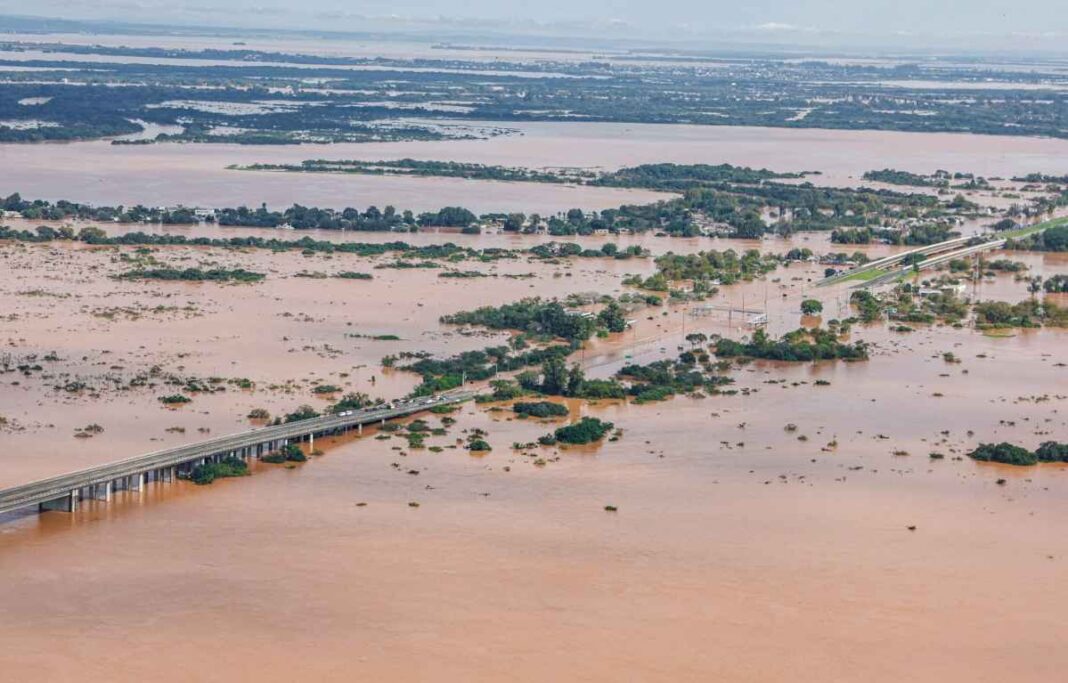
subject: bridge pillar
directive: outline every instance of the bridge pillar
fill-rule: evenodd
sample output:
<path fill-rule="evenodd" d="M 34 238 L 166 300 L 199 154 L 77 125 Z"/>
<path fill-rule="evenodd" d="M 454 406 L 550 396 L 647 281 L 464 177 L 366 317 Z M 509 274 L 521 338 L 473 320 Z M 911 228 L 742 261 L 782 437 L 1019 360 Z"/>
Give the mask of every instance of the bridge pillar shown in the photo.
<path fill-rule="evenodd" d="M 363 431 L 363 423 L 358 423 L 357 428 L 358 435 L 362 435 Z"/>
<path fill-rule="evenodd" d="M 69 494 L 53 500 L 43 502 L 39 504 L 39 511 L 47 511 L 51 510 L 67 512 L 70 513 L 76 511 L 79 497 L 79 493 L 78 489 L 74 489 Z"/>
<path fill-rule="evenodd" d="M 309 436 L 309 452 L 313 450 L 314 450 L 314 433 L 310 433 Z"/>
<path fill-rule="evenodd" d="M 140 491 L 144 486 L 146 482 L 146 476 L 144 472 L 139 474 L 133 475 L 129 478 L 128 489 Z"/>
<path fill-rule="evenodd" d="M 92 485 L 89 487 L 90 497 L 96 500 L 102 500 L 106 502 L 111 501 L 112 492 L 113 490 L 111 481 L 105 483 Z"/>

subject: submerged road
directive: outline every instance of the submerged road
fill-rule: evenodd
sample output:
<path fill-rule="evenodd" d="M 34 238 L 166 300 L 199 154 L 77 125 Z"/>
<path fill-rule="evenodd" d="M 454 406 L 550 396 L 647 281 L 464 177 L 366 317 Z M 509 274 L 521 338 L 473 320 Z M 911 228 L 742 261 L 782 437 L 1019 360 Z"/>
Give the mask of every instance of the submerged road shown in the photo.
<path fill-rule="evenodd" d="M 473 399 L 477 392 L 460 391 L 431 398 L 423 398 L 278 425 L 268 426 L 134 457 L 26 484 L 0 490 L 0 514 L 32 506 L 45 510 L 74 511 L 82 498 L 109 500 L 114 490 L 138 490 L 149 481 L 173 481 L 180 472 L 190 470 L 197 465 L 230 457 L 245 459 L 261 456 L 278 449 L 292 441 L 307 439 L 312 442 L 315 436 L 335 434 L 356 429 L 361 431 L 364 425 L 379 423 L 425 411 L 437 406 L 458 404 Z"/>

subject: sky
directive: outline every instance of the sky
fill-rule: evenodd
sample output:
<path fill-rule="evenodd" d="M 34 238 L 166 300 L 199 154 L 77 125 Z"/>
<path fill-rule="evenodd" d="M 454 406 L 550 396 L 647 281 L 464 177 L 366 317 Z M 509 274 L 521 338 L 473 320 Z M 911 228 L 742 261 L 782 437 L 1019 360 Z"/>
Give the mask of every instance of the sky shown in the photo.
<path fill-rule="evenodd" d="M 658 41 L 699 41 L 717 38 L 731 41 L 827 45 L 898 44 L 911 47 L 942 44 L 1057 47 L 1068 44 L 1068 0 L 505 0 L 212 0 L 34 0 L 0 0 L 0 13 L 86 19 L 226 26 L 245 28 L 284 28 L 353 31 L 416 31 L 447 34 L 481 32 L 512 34 L 642 38 Z"/>

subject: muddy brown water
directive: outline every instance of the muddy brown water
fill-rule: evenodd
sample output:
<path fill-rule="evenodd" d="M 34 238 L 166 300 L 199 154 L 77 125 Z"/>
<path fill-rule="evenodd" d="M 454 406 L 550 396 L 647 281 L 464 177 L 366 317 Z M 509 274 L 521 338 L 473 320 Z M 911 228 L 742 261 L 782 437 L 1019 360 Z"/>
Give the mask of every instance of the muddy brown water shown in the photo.
<path fill-rule="evenodd" d="M 0 185 L 27 197 L 104 204 L 186 205 L 213 207 L 268 204 L 275 207 L 297 204 L 330 207 L 388 205 L 420 211 L 463 205 L 477 212 L 510 211 L 553 213 L 575 207 L 591 210 L 615 207 L 625 203 L 646 203 L 671 195 L 635 190 L 430 178 L 238 171 L 226 169 L 230 164 L 293 163 L 315 158 L 381 160 L 409 158 L 542 168 L 573 167 L 608 170 L 643 163 L 728 163 L 786 171 L 820 170 L 813 182 L 831 185 L 856 185 L 865 171 L 886 167 L 928 174 L 940 169 L 1006 177 L 1036 172 L 1063 175 L 1068 141 L 1012 137 L 884 132 L 610 123 L 477 123 L 513 129 L 517 134 L 485 140 L 318 145 L 264 146 L 214 144 L 178 144 L 114 146 L 105 141 L 35 145 L 0 145 Z"/>
<path fill-rule="evenodd" d="M 316 441 L 325 454 L 293 469 L 257 465 L 251 477 L 198 487 L 182 482 L 87 505 L 78 514 L 8 515 L 0 525 L 0 666 L 5 678 L 61 680 L 90 675 L 159 680 L 353 680 L 617 679 L 702 680 L 1050 681 L 1067 665 L 1064 579 L 1068 545 L 1060 521 L 1068 510 L 1068 472 L 1061 466 L 1014 468 L 976 464 L 961 456 L 978 441 L 1068 439 L 1068 332 L 1044 329 L 1000 337 L 936 326 L 898 335 L 880 324 L 851 333 L 876 345 L 870 362 L 849 364 L 750 364 L 731 372 L 743 394 L 643 405 L 570 403 L 573 418 L 588 413 L 623 429 L 621 440 L 579 449 L 538 448 L 531 457 L 512 450 L 563 423 L 512 419 L 507 411 L 468 404 L 446 436 L 427 439 L 440 453 L 366 435 Z M 6 354 L 57 353 L 47 372 L 67 372 L 101 388 L 100 399 L 54 391 L 56 380 L 7 374 L 0 380 L 0 413 L 26 430 L 2 432 L 5 485 L 188 441 L 249 427 L 246 411 L 262 405 L 275 413 L 305 401 L 317 406 L 308 378 L 389 397 L 410 390 L 415 377 L 378 368 L 382 356 L 404 350 L 450 353 L 501 342 L 503 335 L 462 336 L 436 320 L 444 313 L 541 294 L 624 291 L 618 282 L 626 273 L 651 273 L 651 261 L 578 260 L 565 266 L 511 261 L 457 266 L 499 273 L 494 279 L 444 280 L 433 270 L 373 270 L 376 259 L 175 248 L 153 254 L 168 264 L 243 266 L 269 275 L 256 285 L 115 282 L 133 249 L 2 244 L 0 341 Z M 592 376 L 608 376 L 624 363 L 674 357 L 689 331 L 743 335 L 750 331 L 722 314 L 695 316 L 678 306 L 637 312 L 635 329 L 592 344 L 577 356 Z M 837 317 L 848 292 L 812 289 L 821 267 L 794 265 L 762 281 L 724 289 L 714 302 L 766 309 L 775 335 L 798 326 L 798 301 L 814 295 Z M 109 373 L 126 378 L 155 364 L 182 375 L 253 378 L 256 389 L 203 396 L 175 411 L 155 399 L 170 388 L 121 392 L 102 388 Z M 1004 275 L 979 285 L 974 296 L 1024 299 L 1024 284 Z M 455 445 L 472 428 L 485 429 L 494 451 L 476 458 Z M 1063 255 L 1013 255 L 1043 274 L 1068 271 Z M 300 271 L 370 271 L 372 282 L 297 278 Z M 676 251 L 747 243 L 669 240 Z M 74 429 L 95 422 L 106 430 L 91 439 L 74 439 Z M 350 334 L 398 334 L 400 342 L 376 342 Z M 524 238 L 486 235 L 479 240 L 512 244 Z M 503 278 L 532 271 L 537 280 Z"/>

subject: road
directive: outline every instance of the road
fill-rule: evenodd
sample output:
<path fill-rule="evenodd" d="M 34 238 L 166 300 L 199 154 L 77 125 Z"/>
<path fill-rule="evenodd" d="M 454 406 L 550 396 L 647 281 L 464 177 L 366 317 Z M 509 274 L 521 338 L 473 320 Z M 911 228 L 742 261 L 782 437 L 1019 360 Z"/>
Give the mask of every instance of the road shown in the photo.
<path fill-rule="evenodd" d="M 295 439 L 312 438 L 317 435 L 337 433 L 422 412 L 435 406 L 457 404 L 474 398 L 476 391 L 458 391 L 430 399 L 419 399 L 366 409 L 255 429 L 133 457 L 26 484 L 0 490 L 0 514 L 39 504 L 58 505 L 58 509 L 74 509 L 85 491 L 104 486 L 108 498 L 113 488 L 138 488 L 143 484 L 145 476 L 167 472 L 165 479 L 173 479 L 174 468 L 191 466 L 208 459 L 233 455 L 244 458 L 259 456 Z"/>

